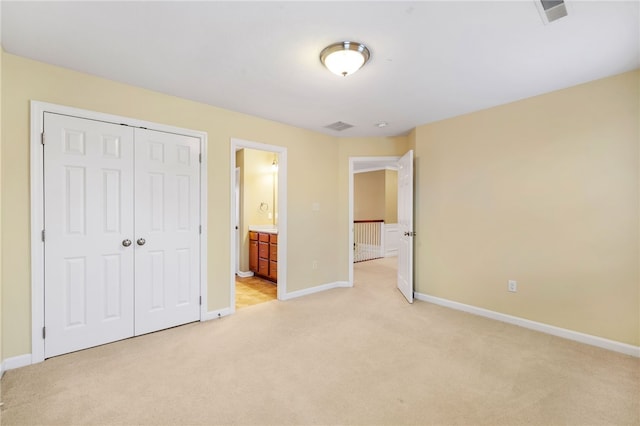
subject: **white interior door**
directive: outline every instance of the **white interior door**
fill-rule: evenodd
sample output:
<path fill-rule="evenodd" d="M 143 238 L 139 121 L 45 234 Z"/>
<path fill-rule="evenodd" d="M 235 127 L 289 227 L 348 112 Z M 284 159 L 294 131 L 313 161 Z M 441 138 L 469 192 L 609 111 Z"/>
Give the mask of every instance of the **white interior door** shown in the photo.
<path fill-rule="evenodd" d="M 45 282 L 44 287 L 46 339 L 45 344 L 45 358 L 133 336 L 134 246 L 125 243 L 133 240 L 133 132 L 131 128 L 102 122 L 49 113 L 45 113 L 44 120 L 45 143 L 44 148 L 44 227 L 46 235 L 44 247 Z"/>
<path fill-rule="evenodd" d="M 200 206 L 199 202 L 200 186 L 199 171 L 200 143 L 199 138 L 135 128 L 135 197 L 136 201 L 135 216 L 135 335 L 141 334 L 198 320 L 200 299 L 199 281 L 200 261 L 199 244 Z"/>
<path fill-rule="evenodd" d="M 413 237 L 415 234 L 413 230 L 413 151 L 409 150 L 398 162 L 398 219 L 399 235 L 398 260 L 398 278 L 397 286 L 409 303 L 413 303 L 414 290 L 413 283 Z"/>

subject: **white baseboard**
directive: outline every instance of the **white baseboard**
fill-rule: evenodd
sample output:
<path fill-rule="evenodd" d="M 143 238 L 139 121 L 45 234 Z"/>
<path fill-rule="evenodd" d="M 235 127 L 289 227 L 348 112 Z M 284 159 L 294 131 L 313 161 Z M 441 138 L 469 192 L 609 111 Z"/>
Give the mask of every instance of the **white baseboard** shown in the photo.
<path fill-rule="evenodd" d="M 33 355 L 29 354 L 22 355 L 5 359 L 0 365 L 0 374 L 4 373 L 5 371 L 30 365 L 32 364 L 32 356 Z"/>
<path fill-rule="evenodd" d="M 236 274 L 238 277 L 245 278 L 249 277 L 254 276 L 254 272 L 250 271 L 237 271 Z"/>
<path fill-rule="evenodd" d="M 590 345 L 636 357 L 640 357 L 640 346 L 636 346 L 599 337 L 570 330 L 534 321 L 497 312 L 461 303 L 416 292 L 414 295 L 416 299 L 477 315 L 519 326 L 552 335 Z"/>
<path fill-rule="evenodd" d="M 299 290 L 285 294 L 282 300 L 288 300 L 312 294 L 319 292 L 337 288 L 353 287 L 351 286 L 353 285 L 346 281 L 338 281 L 300 290 Z"/>
<path fill-rule="evenodd" d="M 397 257 L 398 255 L 398 251 L 397 249 L 394 249 L 386 251 L 385 256 L 386 257 Z"/>
<path fill-rule="evenodd" d="M 223 317 L 231 314 L 235 312 L 235 309 L 228 308 L 224 308 L 222 309 L 208 312 L 202 316 L 201 321 L 207 321 Z"/>

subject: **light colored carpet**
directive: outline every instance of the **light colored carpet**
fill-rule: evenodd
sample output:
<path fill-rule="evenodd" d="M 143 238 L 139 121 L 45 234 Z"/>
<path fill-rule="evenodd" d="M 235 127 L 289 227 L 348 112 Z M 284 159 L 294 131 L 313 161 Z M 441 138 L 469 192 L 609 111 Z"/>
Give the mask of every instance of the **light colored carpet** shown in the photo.
<path fill-rule="evenodd" d="M 285 302 L 271 302 L 244 308 L 232 316 L 204 323 L 196 323 L 59 357 L 35 365 L 7 372 L 2 381 L 2 425 L 31 424 L 164 424 L 168 425 L 199 424 L 319 424 L 520 425 L 627 425 L 640 424 L 640 361 L 634 358 L 422 302 L 407 304 L 395 287 L 393 260 L 382 259 L 355 265 L 356 283 L 353 289 L 336 289 Z"/>

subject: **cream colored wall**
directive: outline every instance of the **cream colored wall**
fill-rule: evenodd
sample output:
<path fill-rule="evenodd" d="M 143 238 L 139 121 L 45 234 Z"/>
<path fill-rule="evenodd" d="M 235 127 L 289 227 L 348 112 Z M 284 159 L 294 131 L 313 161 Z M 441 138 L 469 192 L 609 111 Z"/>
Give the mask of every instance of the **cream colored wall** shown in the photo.
<path fill-rule="evenodd" d="M 358 173 L 354 175 L 354 220 L 384 220 L 386 204 L 385 203 L 385 170 L 379 170 L 377 171 Z"/>
<path fill-rule="evenodd" d="M 420 127 L 415 131 L 416 179 L 416 291 L 423 293 L 633 345 L 640 345 L 639 198 L 639 91 L 640 70 Z M 518 293 L 507 293 L 507 282 L 517 279 Z"/>
<path fill-rule="evenodd" d="M 385 222 L 390 224 L 397 223 L 397 187 L 398 189 L 397 170 L 390 170 L 386 169 L 385 172 L 385 217 L 384 215 Z"/>
<path fill-rule="evenodd" d="M 383 220 L 387 223 L 397 223 L 397 171 L 384 169 L 384 170 L 365 172 L 354 174 L 354 220 Z"/>
<path fill-rule="evenodd" d="M 273 159 L 273 153 L 269 152 L 250 149 L 245 149 L 244 188 L 244 215 L 247 225 L 274 225 L 274 173 L 271 166 Z"/>
<path fill-rule="evenodd" d="M 336 138 L 107 80 L 3 53 L 2 72 L 2 120 L 3 126 L 2 171 L 5 178 L 2 182 L 2 251 L 4 267 L 2 271 L 3 293 L 3 343 L 4 359 L 30 353 L 30 324 L 31 320 L 29 242 L 30 229 L 29 192 L 29 100 L 48 102 L 208 132 L 208 186 L 209 196 L 208 297 L 207 304 L 209 311 L 224 308 L 229 304 L 231 275 L 230 266 L 230 138 L 236 138 L 286 147 L 288 151 L 288 290 L 293 291 L 345 279 L 348 274 L 345 263 L 336 268 L 347 255 L 346 244 L 341 244 L 340 218 L 347 216 L 342 200 L 336 199 L 336 189 L 339 185 L 339 144 Z M 312 211 L 313 202 L 319 203 L 321 211 Z M 318 270 L 311 271 L 312 261 L 318 261 Z"/>

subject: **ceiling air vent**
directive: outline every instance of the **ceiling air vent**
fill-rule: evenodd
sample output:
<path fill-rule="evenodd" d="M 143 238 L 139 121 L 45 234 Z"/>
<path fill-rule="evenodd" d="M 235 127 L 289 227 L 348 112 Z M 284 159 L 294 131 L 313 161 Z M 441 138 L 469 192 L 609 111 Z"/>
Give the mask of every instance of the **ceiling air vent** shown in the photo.
<path fill-rule="evenodd" d="M 331 129 L 337 131 L 341 131 L 354 127 L 353 125 L 340 121 L 339 121 L 326 126 L 325 125 L 326 128 Z"/>
<path fill-rule="evenodd" d="M 536 3 L 537 4 L 542 18 L 545 24 L 550 23 L 563 17 L 567 16 L 567 11 L 564 0 L 537 0 Z"/>

